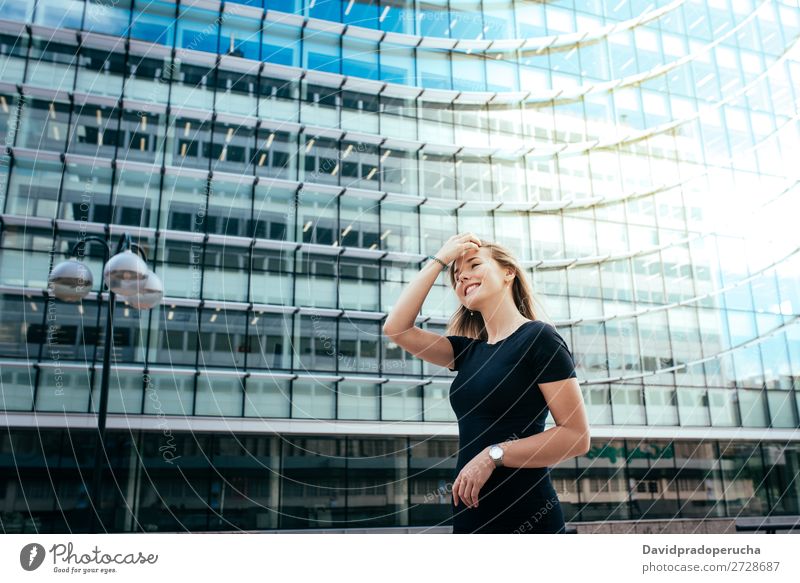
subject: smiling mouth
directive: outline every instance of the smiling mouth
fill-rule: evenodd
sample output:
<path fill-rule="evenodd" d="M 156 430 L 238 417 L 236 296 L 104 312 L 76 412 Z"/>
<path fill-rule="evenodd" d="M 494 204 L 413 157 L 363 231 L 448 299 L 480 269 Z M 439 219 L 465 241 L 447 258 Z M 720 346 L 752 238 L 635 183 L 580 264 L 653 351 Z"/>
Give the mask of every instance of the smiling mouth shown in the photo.
<path fill-rule="evenodd" d="M 470 286 L 466 288 L 465 289 L 465 297 L 469 295 L 473 294 L 475 289 L 481 285 L 479 284 L 470 284 Z"/>

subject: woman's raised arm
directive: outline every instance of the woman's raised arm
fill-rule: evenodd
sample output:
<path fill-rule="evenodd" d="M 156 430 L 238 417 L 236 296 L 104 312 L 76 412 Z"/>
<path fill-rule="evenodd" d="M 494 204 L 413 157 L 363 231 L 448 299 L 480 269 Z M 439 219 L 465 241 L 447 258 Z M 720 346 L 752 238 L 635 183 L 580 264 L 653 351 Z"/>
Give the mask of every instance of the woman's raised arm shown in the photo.
<path fill-rule="evenodd" d="M 426 298 L 442 269 L 438 262 L 430 261 L 423 267 L 402 292 L 383 326 L 383 333 L 407 351 L 424 360 L 442 366 L 452 367 L 454 354 L 451 343 L 442 335 L 423 330 L 415 325 L 416 318 Z M 439 259 L 448 264 L 467 251 L 479 248 L 480 240 L 472 233 L 451 236 L 436 255 Z"/>

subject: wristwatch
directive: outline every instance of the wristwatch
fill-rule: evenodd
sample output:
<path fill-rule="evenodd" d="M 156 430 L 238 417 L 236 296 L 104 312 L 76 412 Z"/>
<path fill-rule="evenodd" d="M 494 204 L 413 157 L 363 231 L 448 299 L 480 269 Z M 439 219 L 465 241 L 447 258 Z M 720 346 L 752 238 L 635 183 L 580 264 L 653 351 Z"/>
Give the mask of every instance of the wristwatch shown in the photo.
<path fill-rule="evenodd" d="M 495 444 L 490 447 L 488 451 L 490 458 L 494 461 L 495 467 L 503 466 L 503 461 L 504 449 L 497 444 Z"/>

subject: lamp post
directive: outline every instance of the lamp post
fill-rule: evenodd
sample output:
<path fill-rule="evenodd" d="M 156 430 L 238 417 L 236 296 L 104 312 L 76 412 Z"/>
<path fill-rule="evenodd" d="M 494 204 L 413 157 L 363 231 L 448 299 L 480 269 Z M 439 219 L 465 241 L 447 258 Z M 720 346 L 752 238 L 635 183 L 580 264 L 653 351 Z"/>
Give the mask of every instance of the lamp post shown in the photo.
<path fill-rule="evenodd" d="M 111 246 L 105 239 L 95 236 L 88 236 L 74 244 L 70 255 L 76 258 L 78 249 L 84 247 L 90 241 L 102 243 L 104 251 L 103 283 L 108 290 L 109 297 L 105 331 L 105 336 L 98 416 L 98 435 L 95 450 L 95 460 L 91 491 L 88 496 L 94 508 L 94 514 L 90 513 L 90 529 L 96 517 L 96 533 L 104 529 L 100 514 L 104 441 L 105 437 L 110 377 L 110 361 L 113 338 L 113 317 L 117 295 L 123 297 L 128 304 L 137 309 L 150 309 L 159 304 L 163 295 L 163 285 L 159 277 L 147 267 L 147 258 L 143 248 L 132 242 L 128 233 L 123 233 L 118 241 L 115 254 L 111 257 Z M 88 267 L 76 259 L 68 259 L 55 266 L 49 276 L 49 291 L 57 298 L 67 302 L 78 302 L 87 296 L 93 285 L 93 276 Z M 99 294 L 98 301 L 103 295 Z"/>

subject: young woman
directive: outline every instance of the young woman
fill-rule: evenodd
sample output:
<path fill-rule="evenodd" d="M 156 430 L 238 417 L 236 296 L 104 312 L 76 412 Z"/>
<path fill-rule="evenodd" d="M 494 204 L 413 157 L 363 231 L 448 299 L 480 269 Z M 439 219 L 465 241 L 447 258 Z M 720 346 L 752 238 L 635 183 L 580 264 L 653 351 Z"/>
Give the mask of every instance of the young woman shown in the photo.
<path fill-rule="evenodd" d="M 580 389 L 575 376 L 573 357 L 562 337 L 552 326 L 536 319 L 530 284 L 516 259 L 504 246 L 480 241 L 472 232 L 452 236 L 403 291 L 383 327 L 384 333 L 399 345 L 419 358 L 458 372 L 450 388 L 450 402 L 458 418 L 459 450 L 455 480 L 452 487 L 453 533 L 563 533 L 565 529 L 563 513 L 547 467 L 589 450 L 589 429 Z M 439 273 L 446 268 L 461 306 L 451 318 L 446 337 L 415 326 L 415 319 Z M 548 408 L 557 424 L 544 432 Z"/>

